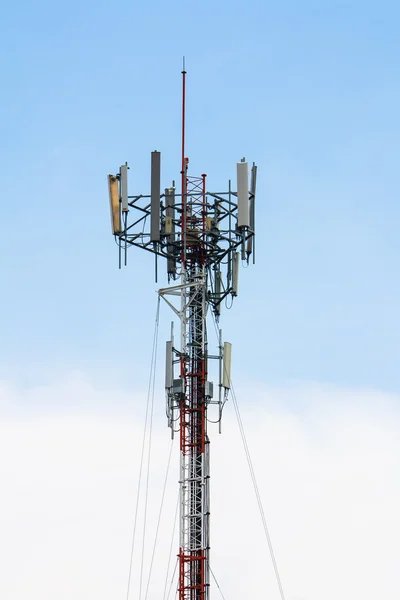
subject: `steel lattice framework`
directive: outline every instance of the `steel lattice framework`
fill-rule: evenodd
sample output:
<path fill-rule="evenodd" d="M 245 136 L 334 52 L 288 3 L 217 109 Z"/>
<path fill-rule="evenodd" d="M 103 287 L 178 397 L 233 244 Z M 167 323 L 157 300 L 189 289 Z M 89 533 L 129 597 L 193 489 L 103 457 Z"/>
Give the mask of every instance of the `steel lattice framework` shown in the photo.
<path fill-rule="evenodd" d="M 189 162 L 185 155 L 185 118 L 186 72 L 184 68 L 182 96 L 182 142 L 181 193 L 177 195 L 174 184 L 160 193 L 160 153 L 152 152 L 151 195 L 127 196 L 127 164 L 122 166 L 118 175 L 109 176 L 112 227 L 119 246 L 120 265 L 127 262 L 127 248 L 136 246 L 154 254 L 166 258 L 168 279 L 173 284 L 158 291 L 160 295 L 172 309 L 180 322 L 180 344 L 175 348 L 173 329 L 166 353 L 166 374 L 167 418 L 173 434 L 179 433 L 180 449 L 180 515 L 178 600 L 208 600 L 210 587 L 209 551 L 210 513 L 210 446 L 207 430 L 207 411 L 210 404 L 218 405 L 219 422 L 230 385 L 230 344 L 222 344 L 222 333 L 217 355 L 209 355 L 207 340 L 207 314 L 210 306 L 218 320 L 222 301 L 237 296 L 238 265 L 241 259 L 249 262 L 250 255 L 254 253 L 254 212 L 257 168 L 253 163 L 249 190 L 247 162 L 238 163 L 237 191 L 231 190 L 231 181 L 226 192 L 207 192 L 205 175 L 194 177 L 188 175 Z M 219 384 L 218 397 L 214 399 L 213 384 L 208 381 L 208 359 L 219 359 Z"/>
<path fill-rule="evenodd" d="M 180 516 L 179 593 L 181 600 L 190 600 L 208 598 L 209 584 L 208 554 L 209 550 L 209 444 L 206 428 L 206 417 L 207 405 L 205 388 L 207 379 L 207 350 L 206 325 L 207 303 L 207 279 L 205 266 L 207 254 L 205 242 L 206 236 L 206 211 L 205 175 L 200 178 L 184 178 L 184 205 L 182 213 L 183 247 L 182 258 L 182 356 L 180 362 L 180 377 L 183 382 L 184 393 L 179 401 L 181 466 L 180 488 L 181 510 Z"/>

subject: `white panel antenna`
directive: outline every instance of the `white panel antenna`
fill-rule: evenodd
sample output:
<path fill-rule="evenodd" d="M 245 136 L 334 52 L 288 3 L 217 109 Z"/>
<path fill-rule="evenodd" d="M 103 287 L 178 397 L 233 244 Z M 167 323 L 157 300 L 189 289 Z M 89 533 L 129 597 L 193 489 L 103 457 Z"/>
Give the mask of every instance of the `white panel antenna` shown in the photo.
<path fill-rule="evenodd" d="M 230 389 L 231 385 L 231 368 L 232 348 L 232 344 L 228 342 L 224 342 L 223 357 L 223 371 L 222 386 L 227 389 Z"/>
<path fill-rule="evenodd" d="M 128 170 L 128 166 L 126 163 L 125 165 L 121 165 L 120 170 L 120 188 L 121 204 L 122 212 L 126 212 L 129 210 L 128 203 L 128 176 L 127 172 Z"/>
<path fill-rule="evenodd" d="M 166 341 L 166 363 L 165 384 L 165 388 L 168 390 L 172 388 L 173 384 L 173 341 Z"/>
<path fill-rule="evenodd" d="M 250 230 L 255 234 L 255 210 L 256 188 L 257 171 L 257 167 L 254 162 L 251 171 L 250 196 L 250 215 L 249 213 L 250 221 Z M 255 241 L 253 236 L 248 239 L 247 244 L 247 252 L 248 258 L 253 251 Z M 253 264 L 255 261 L 255 257 L 253 257 Z"/>

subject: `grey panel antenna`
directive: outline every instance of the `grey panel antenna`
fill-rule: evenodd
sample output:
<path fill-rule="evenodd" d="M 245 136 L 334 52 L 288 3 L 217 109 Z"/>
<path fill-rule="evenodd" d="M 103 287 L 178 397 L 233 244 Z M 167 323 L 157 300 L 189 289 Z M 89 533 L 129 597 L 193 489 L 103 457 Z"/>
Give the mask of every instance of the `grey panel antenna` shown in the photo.
<path fill-rule="evenodd" d="M 153 242 L 160 242 L 160 152 L 155 151 L 151 153 L 151 223 L 150 240 Z"/>
<path fill-rule="evenodd" d="M 126 163 L 125 165 L 121 165 L 120 170 L 120 190 L 121 202 L 122 212 L 126 212 L 129 210 L 128 203 L 128 183 L 127 179 L 128 175 L 127 173 L 128 169 L 128 165 Z"/>
<path fill-rule="evenodd" d="M 238 228 L 249 228 L 249 201 L 248 178 L 248 162 L 238 162 L 237 165 L 237 191 L 238 213 Z"/>
<path fill-rule="evenodd" d="M 237 296 L 238 294 L 238 285 L 239 271 L 240 257 L 240 253 L 236 252 L 233 256 L 232 282 L 232 296 Z"/>
<path fill-rule="evenodd" d="M 215 292 L 216 302 L 219 304 L 216 304 L 216 314 L 220 316 L 221 308 L 221 304 L 220 300 L 223 293 L 223 286 L 221 270 L 219 269 L 215 271 Z"/>
<path fill-rule="evenodd" d="M 221 293 L 221 273 L 220 269 L 219 269 L 215 271 L 215 293 L 218 300 Z"/>
<path fill-rule="evenodd" d="M 169 276 L 176 276 L 176 260 L 173 256 L 174 252 L 175 230 L 175 225 L 174 221 L 175 217 L 175 187 L 170 188 L 166 188 L 165 191 L 166 213 L 165 226 L 165 232 L 167 240 L 167 251 L 168 255 L 167 262 L 167 270 Z"/>
<path fill-rule="evenodd" d="M 167 188 L 165 190 L 166 215 L 166 218 L 172 220 L 168 222 L 168 226 L 166 229 L 166 234 L 170 235 L 175 233 L 175 226 L 174 222 L 175 216 L 175 187 Z"/>

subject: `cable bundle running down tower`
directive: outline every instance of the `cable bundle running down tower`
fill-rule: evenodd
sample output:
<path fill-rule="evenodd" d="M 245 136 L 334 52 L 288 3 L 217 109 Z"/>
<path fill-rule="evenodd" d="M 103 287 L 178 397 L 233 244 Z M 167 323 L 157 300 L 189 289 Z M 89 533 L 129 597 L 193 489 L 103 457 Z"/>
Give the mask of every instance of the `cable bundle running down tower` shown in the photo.
<path fill-rule="evenodd" d="M 128 196 L 127 164 L 121 166 L 118 175 L 108 175 L 109 185 L 112 231 L 118 242 L 120 268 L 123 258 L 126 266 L 128 246 L 136 246 L 154 254 L 157 268 L 157 256 L 166 258 L 169 287 L 159 290 L 159 294 L 167 303 L 180 321 L 180 342 L 176 347 L 171 326 L 171 338 L 166 345 L 166 388 L 168 424 L 173 433 L 179 433 L 180 447 L 180 493 L 179 600 L 208 600 L 210 595 L 209 534 L 210 530 L 209 457 L 209 439 L 207 433 L 207 411 L 210 404 L 217 404 L 220 423 L 230 386 L 231 344 L 222 342 L 221 330 L 218 356 L 208 354 L 207 335 L 207 313 L 210 306 L 218 321 L 222 302 L 229 297 L 233 299 L 238 293 L 238 275 L 240 260 L 248 262 L 252 254 L 254 263 L 255 206 L 257 166 L 253 163 L 249 184 L 249 164 L 243 160 L 237 164 L 237 188 L 234 192 L 229 181 L 228 191 L 215 193 L 206 189 L 206 174 L 196 177 L 188 175 L 189 160 L 185 157 L 185 118 L 186 70 L 182 70 L 182 142 L 181 193 L 177 193 L 174 183 L 161 194 L 160 179 L 160 152 L 154 151 L 151 155 L 151 194 Z M 219 396 L 214 400 L 213 384 L 208 379 L 208 359 L 217 359 L 219 363 Z"/>

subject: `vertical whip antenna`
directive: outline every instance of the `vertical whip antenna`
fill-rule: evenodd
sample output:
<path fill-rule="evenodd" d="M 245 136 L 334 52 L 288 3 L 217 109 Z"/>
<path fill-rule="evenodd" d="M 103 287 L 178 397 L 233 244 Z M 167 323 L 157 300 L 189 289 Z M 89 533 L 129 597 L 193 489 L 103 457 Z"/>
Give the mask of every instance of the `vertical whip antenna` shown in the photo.
<path fill-rule="evenodd" d="M 182 253 L 182 262 L 185 263 L 186 251 L 186 240 L 187 218 L 187 199 L 186 180 L 187 170 L 185 152 L 186 119 L 186 80 L 185 57 L 183 57 L 182 84 L 182 121 L 181 144 L 182 145 L 181 152 L 181 183 L 182 205 L 182 217 L 181 215 L 183 244 Z"/>
<path fill-rule="evenodd" d="M 183 180 L 185 169 L 185 137 L 186 103 L 186 76 L 185 61 L 185 57 L 183 57 L 182 83 L 182 126 L 181 151 L 182 149 L 181 156 L 181 161 L 182 183 L 182 193 L 184 193 L 184 187 Z"/>

